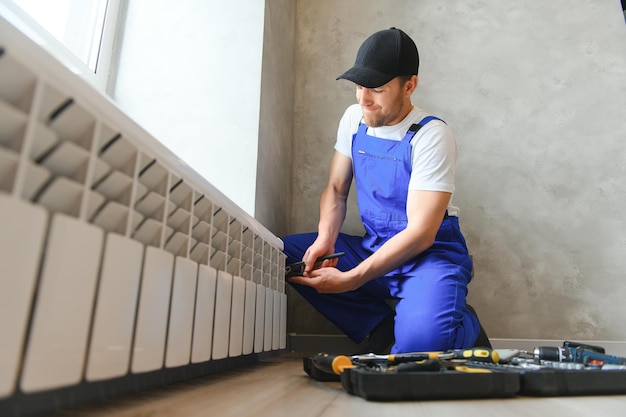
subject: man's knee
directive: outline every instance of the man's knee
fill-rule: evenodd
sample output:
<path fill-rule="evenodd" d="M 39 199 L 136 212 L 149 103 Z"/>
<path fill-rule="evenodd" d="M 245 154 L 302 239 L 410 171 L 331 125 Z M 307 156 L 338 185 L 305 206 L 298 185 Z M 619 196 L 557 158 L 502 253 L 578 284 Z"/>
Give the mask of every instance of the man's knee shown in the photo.
<path fill-rule="evenodd" d="M 423 351 L 437 351 L 450 349 L 454 347 L 454 336 L 453 338 L 454 329 L 450 327 L 450 322 L 444 323 L 431 318 L 416 322 L 408 323 L 404 326 L 402 322 L 396 323 L 394 353 L 418 352 Z"/>
<path fill-rule="evenodd" d="M 440 315 L 430 314 L 424 310 L 411 315 L 411 317 L 396 317 L 395 338 L 394 353 L 424 351 L 444 351 L 449 349 L 468 348 L 473 346 L 478 336 L 480 328 L 474 315 L 468 311 L 464 314 L 456 311 Z"/>

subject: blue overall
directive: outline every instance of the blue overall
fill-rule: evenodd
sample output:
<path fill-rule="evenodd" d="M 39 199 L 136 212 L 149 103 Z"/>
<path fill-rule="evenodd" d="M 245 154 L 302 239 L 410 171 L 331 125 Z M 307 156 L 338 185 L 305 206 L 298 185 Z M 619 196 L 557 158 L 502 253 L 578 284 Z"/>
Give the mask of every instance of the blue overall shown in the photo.
<path fill-rule="evenodd" d="M 384 319 L 393 312 L 385 299 L 396 299 L 393 353 L 442 350 L 472 347 L 478 336 L 480 328 L 477 318 L 466 307 L 467 286 L 471 278 L 472 265 L 457 217 L 446 215 L 431 247 L 397 269 L 379 278 L 370 281 L 356 290 L 339 294 L 319 294 L 313 287 L 291 284 L 304 298 L 355 342 L 359 343 Z M 352 143 L 353 168 L 360 214 L 366 233 L 363 237 L 340 234 L 335 245 L 335 252 L 345 252 L 346 256 L 339 258 L 337 269 L 344 271 L 352 269 L 375 251 L 389 239 L 407 226 L 406 206 L 409 182 L 412 169 L 411 146 L 410 142 L 417 130 L 435 117 L 428 117 L 412 127 L 401 141 L 388 140 L 367 135 L 367 126 L 361 123 Z M 304 253 L 317 237 L 316 232 L 288 236 L 283 239 L 288 263 L 300 261 Z"/>

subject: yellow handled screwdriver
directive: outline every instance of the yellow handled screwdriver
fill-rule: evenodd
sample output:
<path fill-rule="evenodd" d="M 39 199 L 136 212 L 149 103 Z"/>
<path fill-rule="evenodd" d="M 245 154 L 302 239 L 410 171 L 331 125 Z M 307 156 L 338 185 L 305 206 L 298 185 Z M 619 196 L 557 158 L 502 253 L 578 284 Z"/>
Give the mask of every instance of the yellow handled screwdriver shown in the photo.
<path fill-rule="evenodd" d="M 324 353 L 318 353 L 313 359 L 313 365 L 320 370 L 324 372 L 339 375 L 347 368 L 353 368 L 354 366 L 350 357 L 343 355 L 331 355 Z"/>
<path fill-rule="evenodd" d="M 458 349 L 450 350 L 446 351 L 446 353 L 454 356 L 449 356 L 445 359 L 460 359 L 470 361 L 482 362 L 489 363 L 498 363 L 500 359 L 499 355 L 497 351 L 489 348 L 475 348 L 471 349 Z"/>

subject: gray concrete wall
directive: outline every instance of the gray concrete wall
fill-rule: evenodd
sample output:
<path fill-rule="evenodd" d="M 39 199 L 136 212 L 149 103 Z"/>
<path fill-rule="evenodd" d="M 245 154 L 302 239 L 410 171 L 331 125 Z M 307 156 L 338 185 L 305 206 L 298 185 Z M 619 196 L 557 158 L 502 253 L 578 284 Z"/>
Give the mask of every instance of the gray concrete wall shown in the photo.
<path fill-rule="evenodd" d="M 293 211 L 290 232 L 316 230 L 318 199 L 325 182 L 339 119 L 346 106 L 355 101 L 353 85 L 334 78 L 351 65 L 361 40 L 376 30 L 397 26 L 407 31 L 415 40 L 421 53 L 420 82 L 413 103 L 445 119 L 457 136 L 460 154 L 455 202 L 461 209 L 461 222 L 475 262 L 475 276 L 469 295 L 491 337 L 598 340 L 626 340 L 626 302 L 626 223 L 622 212 L 626 206 L 626 157 L 623 143 L 626 138 L 626 27 L 619 0 L 592 0 L 575 4 L 565 0 L 504 2 L 497 0 L 446 2 L 438 0 L 299 0 L 297 9 L 296 80 L 294 123 Z M 290 309 L 290 332 L 333 332 L 293 296 Z M 344 232 L 362 232 L 353 199 Z"/>
<path fill-rule="evenodd" d="M 282 236 L 288 232 L 288 219 L 291 212 L 292 181 L 291 176 L 293 149 L 293 109 L 295 76 L 294 63 L 295 43 L 296 3 L 292 0 L 265 0 L 265 17 L 261 82 L 258 155 L 255 207 L 255 218 L 275 234 Z"/>

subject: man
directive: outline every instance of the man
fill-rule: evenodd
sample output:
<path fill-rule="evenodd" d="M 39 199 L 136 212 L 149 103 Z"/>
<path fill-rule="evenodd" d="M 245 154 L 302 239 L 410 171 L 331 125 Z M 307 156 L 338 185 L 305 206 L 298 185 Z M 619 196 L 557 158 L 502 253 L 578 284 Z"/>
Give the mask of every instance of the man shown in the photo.
<path fill-rule="evenodd" d="M 369 335 L 371 344 L 365 350 L 382 353 L 393 340 L 385 336 L 385 330 L 394 326 L 395 343 L 391 353 L 445 350 L 474 347 L 481 329 L 477 317 L 466 305 L 467 286 L 471 278 L 472 265 L 458 221 L 458 209 L 450 204 L 454 188 L 457 152 L 454 136 L 444 122 L 413 106 L 411 97 L 418 83 L 419 53 L 412 39 L 400 29 L 393 28 L 373 33 L 360 47 L 353 67 L 337 78 L 352 81 L 356 86 L 357 103 L 348 108 L 340 122 L 327 185 L 321 196 L 318 232 L 288 236 L 284 240 L 288 263 L 304 260 L 303 274 L 288 280 L 299 293 L 358 344 Z M 363 238 L 339 233 L 346 214 L 346 201 L 354 175 L 359 210 L 366 233 Z M 316 258 L 336 252 L 345 252 L 346 256 L 315 264 Z M 393 311 L 386 299 L 396 300 L 394 324 Z"/>

